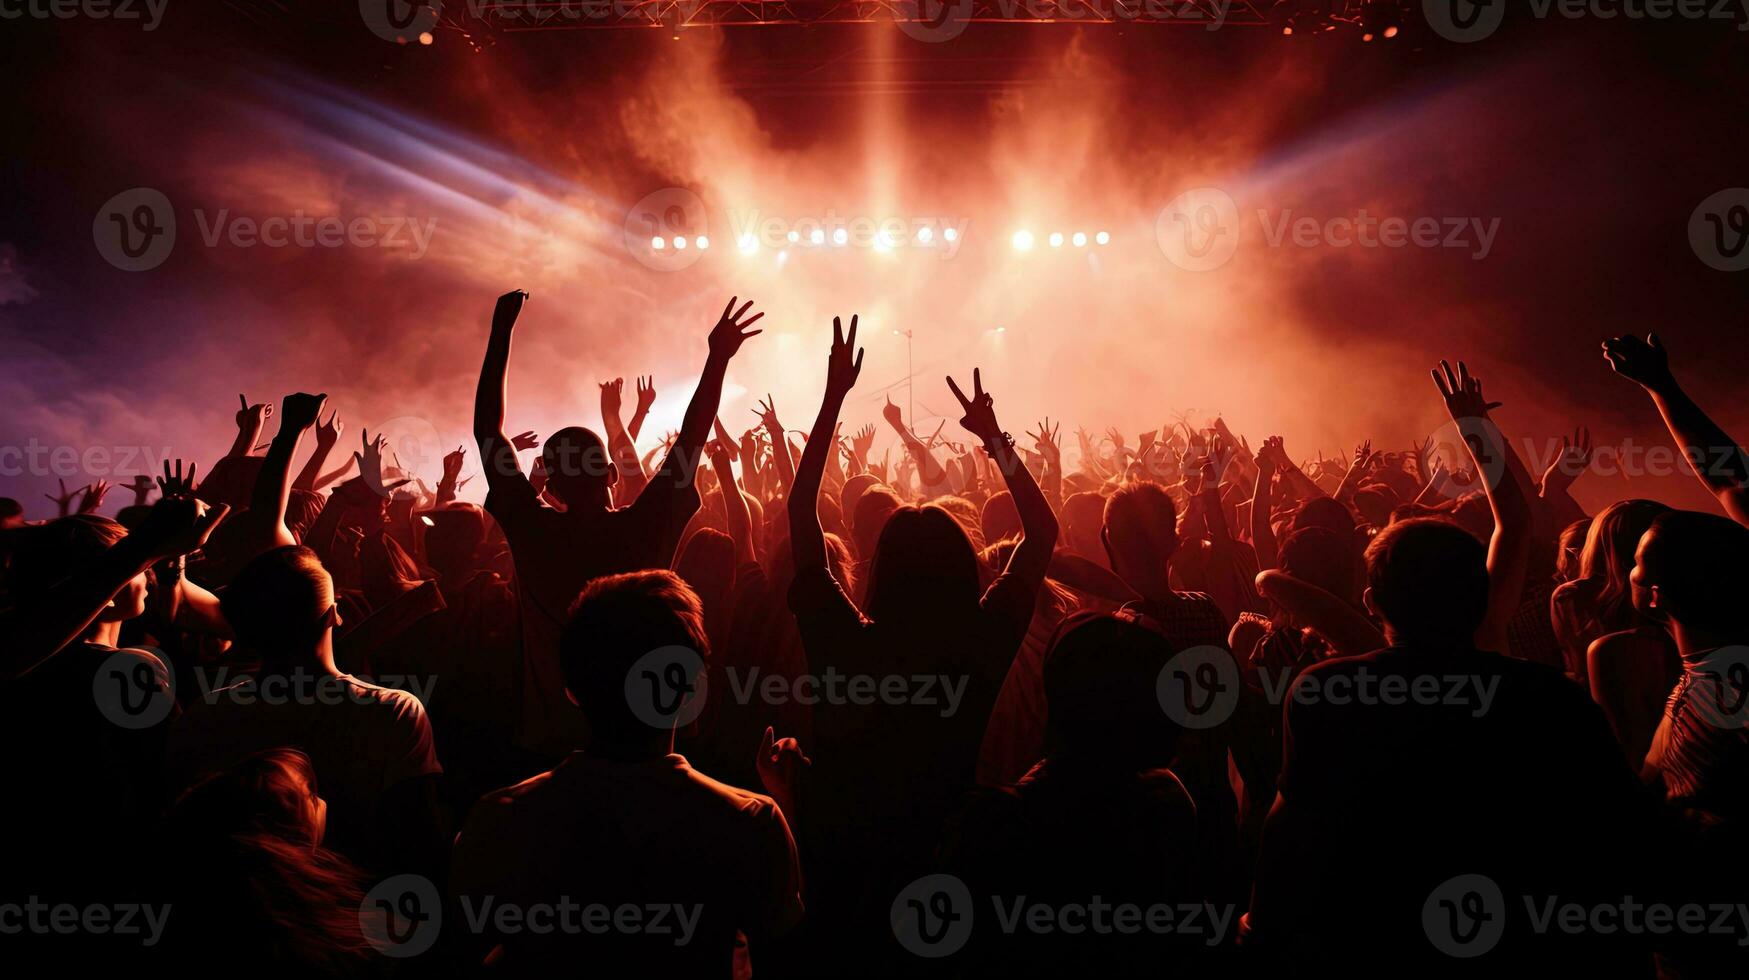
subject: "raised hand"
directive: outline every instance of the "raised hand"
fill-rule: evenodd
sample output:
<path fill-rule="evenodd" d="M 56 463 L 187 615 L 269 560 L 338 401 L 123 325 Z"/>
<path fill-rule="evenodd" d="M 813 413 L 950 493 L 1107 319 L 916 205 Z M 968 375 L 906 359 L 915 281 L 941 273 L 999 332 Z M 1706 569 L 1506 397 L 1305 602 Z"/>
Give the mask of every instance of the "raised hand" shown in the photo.
<path fill-rule="evenodd" d="M 539 437 L 532 431 L 525 431 L 512 437 L 511 441 L 514 448 L 518 451 L 527 451 L 538 447 L 540 443 Z"/>
<path fill-rule="evenodd" d="M 841 398 L 852 389 L 860 373 L 864 351 L 855 347 L 858 324 L 858 316 L 854 314 L 847 335 L 843 330 L 840 318 L 835 317 L 833 321 L 834 337 L 828 360 L 826 391 L 828 395 Z"/>
<path fill-rule="evenodd" d="M 155 484 L 151 476 L 142 473 L 137 475 L 128 483 L 121 486 L 133 492 L 135 499 L 134 506 L 142 506 L 146 504 L 148 495 Z"/>
<path fill-rule="evenodd" d="M 994 414 L 992 396 L 984 391 L 981 384 L 981 370 L 974 368 L 974 393 L 969 399 L 950 375 L 946 379 L 949 386 L 965 413 L 960 420 L 961 426 L 985 442 L 1001 438 L 1003 434 Z"/>
<path fill-rule="evenodd" d="M 732 357 L 746 340 L 763 332 L 746 329 L 763 317 L 764 313 L 760 312 L 744 319 L 754 301 L 748 301 L 737 310 L 734 305 L 738 297 L 732 297 L 709 336 L 709 346 L 712 356 L 726 359 Z"/>
<path fill-rule="evenodd" d="M 330 449 L 337 444 L 339 437 L 344 432 L 344 425 L 338 418 L 337 408 L 326 422 L 319 422 L 315 430 L 316 445 L 325 449 Z"/>
<path fill-rule="evenodd" d="M 111 486 L 106 480 L 101 479 L 85 487 L 77 510 L 77 514 L 88 514 L 95 513 L 102 505 Z"/>
<path fill-rule="evenodd" d="M 892 402 L 889 395 L 882 410 L 882 414 L 885 421 L 895 428 L 903 430 L 904 426 L 902 410 Z"/>
<path fill-rule="evenodd" d="M 769 393 L 765 399 L 760 401 L 760 407 L 753 412 L 759 417 L 762 424 L 768 431 L 782 433 L 781 424 L 775 411 L 774 399 Z"/>
<path fill-rule="evenodd" d="M 653 376 L 640 376 L 635 379 L 637 403 L 635 411 L 646 414 L 656 398 L 656 390 L 653 384 Z"/>
<path fill-rule="evenodd" d="M 874 425 L 870 423 L 864 425 L 853 434 L 851 441 L 852 450 L 858 458 L 866 464 L 868 455 L 871 451 L 876 430 Z"/>
<path fill-rule="evenodd" d="M 601 405 L 604 415 L 611 412 L 617 417 L 620 410 L 623 385 L 623 378 L 615 378 L 610 381 L 599 383 Z"/>
<path fill-rule="evenodd" d="M 776 739 L 772 728 L 768 727 L 764 733 L 756 761 L 756 770 L 762 785 L 791 820 L 795 819 L 794 806 L 796 785 L 801 771 L 811 765 L 811 760 L 803 753 L 797 740 L 793 738 Z"/>
<path fill-rule="evenodd" d="M 326 394 L 310 394 L 301 392 L 287 395 L 282 400 L 282 430 L 290 432 L 301 432 L 317 423 L 321 411 L 325 404 Z"/>
<path fill-rule="evenodd" d="M 713 417 L 713 428 L 716 436 L 713 442 L 719 445 L 731 461 L 737 460 L 739 454 L 736 441 L 730 435 L 721 422 L 720 418 Z M 707 445 L 707 457 L 709 454 L 709 450 Z"/>
<path fill-rule="evenodd" d="M 1027 434 L 1035 440 L 1035 448 L 1038 454 L 1053 462 L 1060 462 L 1060 419 L 1055 429 L 1051 425 L 1047 417 L 1039 423 L 1038 430 Z"/>
<path fill-rule="evenodd" d="M 45 494 L 46 498 L 56 503 L 58 508 L 58 516 L 65 517 L 71 513 L 72 501 L 84 488 L 68 491 L 64 479 L 58 479 L 61 494 Z"/>
<path fill-rule="evenodd" d="M 1578 426 L 1572 438 L 1563 436 L 1561 450 L 1551 462 L 1542 477 L 1542 484 L 1545 494 L 1551 487 L 1569 485 L 1576 480 L 1590 461 L 1593 450 L 1591 436 L 1587 426 Z"/>
<path fill-rule="evenodd" d="M 517 289 L 501 295 L 496 302 L 493 317 L 493 329 L 508 330 L 514 326 L 529 295 L 528 291 Z"/>
<path fill-rule="evenodd" d="M 382 470 L 383 458 L 382 453 L 386 443 L 386 438 L 380 435 L 373 441 L 365 429 L 361 433 L 361 451 L 354 454 L 354 458 L 359 468 L 362 479 L 366 487 L 374 492 L 380 497 L 386 497 L 394 490 L 410 482 L 407 478 L 400 479 L 391 484 L 385 485 Z"/>
<path fill-rule="evenodd" d="M 1612 370 L 1652 391 L 1662 390 L 1672 383 L 1673 377 L 1669 369 L 1667 353 L 1656 333 L 1648 335 L 1644 341 L 1633 335 L 1623 335 L 1602 342 L 1602 351 Z"/>
<path fill-rule="evenodd" d="M 465 449 L 459 445 L 457 449 L 445 455 L 442 461 L 442 483 L 452 483 L 458 478 L 465 459 Z"/>
<path fill-rule="evenodd" d="M 172 474 L 170 460 L 165 460 L 163 464 L 164 475 L 156 481 L 162 497 L 192 496 L 195 488 L 198 464 L 190 464 L 185 477 L 183 470 L 183 462 L 179 457 L 176 462 L 174 474 Z"/>
<path fill-rule="evenodd" d="M 1378 459 L 1378 454 L 1373 451 L 1371 440 L 1367 439 L 1355 449 L 1353 456 L 1353 468 L 1363 472 Z"/>
<path fill-rule="evenodd" d="M 1448 412 L 1454 420 L 1486 417 L 1488 412 L 1502 404 L 1498 402 L 1488 402 L 1482 394 L 1480 379 L 1469 374 L 1466 363 L 1461 360 L 1455 375 L 1448 361 L 1440 360 L 1440 367 L 1430 372 L 1445 402 Z"/>
<path fill-rule="evenodd" d="M 272 417 L 274 410 L 271 404 L 263 403 L 250 404 L 245 396 L 240 393 L 239 398 L 241 407 L 235 418 L 236 423 L 240 429 L 251 426 L 257 429 L 268 419 Z"/>
<path fill-rule="evenodd" d="M 1272 474 L 1286 468 L 1288 461 L 1285 451 L 1283 438 L 1279 436 L 1271 436 L 1266 438 L 1256 453 L 1255 464 L 1264 474 Z"/>

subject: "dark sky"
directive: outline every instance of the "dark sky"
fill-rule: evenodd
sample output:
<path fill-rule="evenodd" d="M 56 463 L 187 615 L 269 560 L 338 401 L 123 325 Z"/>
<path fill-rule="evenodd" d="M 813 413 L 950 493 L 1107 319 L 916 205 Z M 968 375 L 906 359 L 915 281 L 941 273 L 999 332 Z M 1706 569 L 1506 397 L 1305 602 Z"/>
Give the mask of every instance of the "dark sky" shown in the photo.
<path fill-rule="evenodd" d="M 1284 38 L 1273 30 L 974 26 L 949 44 L 918 44 L 888 25 L 730 30 L 481 34 L 479 51 L 452 30 L 428 47 L 389 45 L 363 28 L 351 4 L 171 4 L 155 31 L 96 21 L 8 22 L 11 118 L 0 242 L 0 398 L 0 489 L 41 516 L 57 470 L 42 453 L 99 446 L 142 461 L 167 451 L 207 462 L 226 446 L 238 391 L 262 401 L 296 389 L 329 391 L 351 428 L 384 429 L 428 459 L 466 439 L 468 404 L 492 296 L 515 285 L 536 293 L 515 365 L 511 425 L 544 433 L 571 420 L 595 425 L 595 380 L 656 372 L 659 426 L 678 418 L 711 318 L 731 291 L 761 298 L 774 329 L 732 374 L 724 420 L 744 427 L 754 393 L 775 392 L 791 426 L 810 418 L 829 316 L 858 310 L 880 325 L 865 386 L 902 381 L 905 353 L 886 327 L 916 328 L 920 418 L 947 402 L 938 374 L 980 363 L 1014 432 L 1044 414 L 1135 431 L 1183 412 L 1223 413 L 1254 440 L 1281 431 L 1295 455 L 1344 451 L 1363 437 L 1404 446 L 1440 424 L 1426 369 L 1438 356 L 1465 357 L 1486 378 L 1508 434 L 1538 446 L 1579 422 L 1616 451 L 1662 439 L 1649 403 L 1604 368 L 1596 344 L 1613 333 L 1660 331 L 1701 399 L 1740 433 L 1749 423 L 1740 388 L 1749 342 L 1741 320 L 1749 274 L 1709 269 L 1689 243 L 1689 215 L 1714 192 L 1749 185 L 1744 129 L 1749 37 L 1730 24 L 1512 20 L 1488 41 L 1456 46 L 1412 27 L 1392 42 L 1363 44 L 1353 34 Z M 970 220 L 963 252 L 950 261 L 859 254 L 834 265 L 804 255 L 777 272 L 769 251 L 738 267 L 724 221 L 746 213 L 935 216 Z M 435 222 L 430 248 L 242 248 L 202 243 L 205 223 L 297 213 Z M 1496 228 L 1489 249 L 1284 247 L 1267 241 L 1271 222 L 1351 216 L 1472 221 Z M 668 186 L 696 191 L 713 215 L 711 257 L 675 273 L 629 259 L 623 227 L 632 203 Z M 1222 186 L 1238 202 L 1240 251 L 1220 270 L 1176 268 L 1154 241 L 1155 216 L 1183 189 Z M 176 250 L 152 271 L 121 272 L 97 253 L 92 223 L 111 196 L 137 186 L 161 190 L 177 209 Z M 1111 251 L 1069 261 L 1009 249 L 1012 228 L 1110 228 Z M 1575 489 L 1588 504 L 1640 493 L 1701 506 L 1686 480 L 1592 475 Z M 69 484 L 141 467 L 81 457 Z"/>

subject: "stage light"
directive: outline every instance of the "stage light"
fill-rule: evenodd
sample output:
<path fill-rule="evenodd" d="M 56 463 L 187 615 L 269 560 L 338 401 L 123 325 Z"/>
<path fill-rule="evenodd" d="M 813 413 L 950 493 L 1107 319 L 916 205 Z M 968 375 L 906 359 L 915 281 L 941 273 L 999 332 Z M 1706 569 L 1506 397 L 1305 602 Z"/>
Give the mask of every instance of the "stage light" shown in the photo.
<path fill-rule="evenodd" d="M 943 235 L 944 239 L 948 242 L 951 243 L 957 240 L 958 234 L 957 230 L 951 227 L 944 230 Z"/>
<path fill-rule="evenodd" d="M 739 243 L 740 250 L 744 253 L 750 254 L 756 251 L 758 247 L 758 242 L 754 235 L 750 233 L 744 233 L 741 237 Z"/>
<path fill-rule="evenodd" d="M 931 243 L 933 236 L 933 232 L 931 227 L 925 226 L 918 230 L 916 236 L 918 243 L 926 245 Z"/>
<path fill-rule="evenodd" d="M 1006 326 L 1000 326 L 996 328 L 996 333 L 1006 333 Z"/>
<path fill-rule="evenodd" d="M 1033 236 L 1031 232 L 1023 229 L 1014 233 L 1012 237 L 1012 244 L 1015 249 L 1019 251 L 1028 251 L 1033 247 L 1034 241 Z"/>
<path fill-rule="evenodd" d="M 653 237 L 651 241 L 651 247 L 655 250 L 663 250 L 666 246 L 666 241 L 663 237 Z"/>
<path fill-rule="evenodd" d="M 1086 247 L 1087 237 L 1084 232 L 1076 232 L 1073 236 L 1072 241 L 1073 245 L 1078 248 Z"/>
<path fill-rule="evenodd" d="M 811 232 L 810 239 L 811 243 L 815 245 L 821 245 L 824 241 L 824 232 L 820 229 L 815 229 Z"/>
<path fill-rule="evenodd" d="M 700 235 L 695 240 L 696 247 L 702 250 L 709 248 L 709 241 L 708 237 Z"/>
<path fill-rule="evenodd" d="M 841 228 L 834 230 L 833 237 L 833 241 L 836 246 L 842 246 L 846 244 L 848 237 L 846 229 Z"/>
<path fill-rule="evenodd" d="M 684 250 L 687 246 L 687 241 L 684 236 L 675 236 L 673 239 L 673 246 L 678 250 Z"/>
<path fill-rule="evenodd" d="M 1281 33 L 1285 36 L 1292 36 L 1294 32 L 1293 26 L 1284 26 Z"/>
<path fill-rule="evenodd" d="M 428 46 L 434 43 L 434 36 L 429 32 L 422 32 L 418 38 L 420 45 Z"/>
<path fill-rule="evenodd" d="M 1061 247 L 1064 241 L 1064 237 L 1062 233 L 1058 232 L 1054 232 L 1050 234 L 1048 241 L 1050 246 L 1054 248 Z"/>
<path fill-rule="evenodd" d="M 900 335 L 900 331 L 896 329 L 895 328 L 892 332 L 894 336 L 898 336 Z"/>
<path fill-rule="evenodd" d="M 787 233 L 787 240 L 792 243 L 798 243 L 800 239 L 799 232 L 792 230 Z"/>
<path fill-rule="evenodd" d="M 1363 42 L 1369 42 L 1373 40 L 1374 36 L 1372 33 L 1364 33 L 1362 37 Z"/>
<path fill-rule="evenodd" d="M 1098 245 L 1103 246 L 1108 244 L 1110 240 L 1109 232 L 1101 231 L 1095 236 L 1095 240 Z"/>
<path fill-rule="evenodd" d="M 1396 26 L 1388 26 L 1383 33 L 1383 37 L 1388 39 L 1393 38 L 1399 33 L 1399 28 Z"/>

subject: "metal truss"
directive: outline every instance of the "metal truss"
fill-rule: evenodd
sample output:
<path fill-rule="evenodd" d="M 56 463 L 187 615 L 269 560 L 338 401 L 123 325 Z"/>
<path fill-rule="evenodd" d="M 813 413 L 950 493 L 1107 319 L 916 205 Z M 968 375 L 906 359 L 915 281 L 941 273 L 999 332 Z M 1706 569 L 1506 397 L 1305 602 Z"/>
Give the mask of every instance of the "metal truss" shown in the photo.
<path fill-rule="evenodd" d="M 443 5 L 443 21 L 453 22 L 463 16 L 498 32 L 549 30 L 665 29 L 712 26 L 800 26 L 822 24 L 892 23 L 945 40 L 966 24 L 1110 24 L 1212 28 L 1272 26 L 1270 13 L 1277 0 L 463 0 Z"/>

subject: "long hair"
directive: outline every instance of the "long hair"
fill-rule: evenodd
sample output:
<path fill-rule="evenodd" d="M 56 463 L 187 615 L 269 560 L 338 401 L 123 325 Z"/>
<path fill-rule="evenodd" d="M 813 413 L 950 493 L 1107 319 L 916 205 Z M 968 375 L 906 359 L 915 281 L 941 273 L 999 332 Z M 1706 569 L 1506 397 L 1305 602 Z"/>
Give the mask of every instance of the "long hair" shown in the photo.
<path fill-rule="evenodd" d="M 873 622 L 893 624 L 933 620 L 936 613 L 961 614 L 975 610 L 980 597 L 978 556 L 964 527 L 948 511 L 933 504 L 899 507 L 889 518 L 878 541 L 869 574 L 867 610 Z"/>
<path fill-rule="evenodd" d="M 187 903 L 201 907 L 194 935 L 183 938 L 195 955 L 235 964 L 239 955 L 278 974 L 355 975 L 374 972 L 378 954 L 368 942 L 360 919 L 363 873 L 343 857 L 321 846 L 313 816 L 317 795 L 315 770 L 308 756 L 292 748 L 277 748 L 258 753 L 186 790 L 169 814 L 167 853 L 174 855 L 176 875 Z"/>
<path fill-rule="evenodd" d="M 1662 503 L 1644 499 L 1628 499 L 1611 504 L 1595 515 L 1587 532 L 1579 563 L 1579 578 L 1590 581 L 1597 590 L 1592 617 L 1605 633 L 1630 628 L 1634 623 L 1634 612 L 1629 575 L 1635 564 L 1635 553 L 1640 539 L 1656 518 L 1671 509 Z"/>

